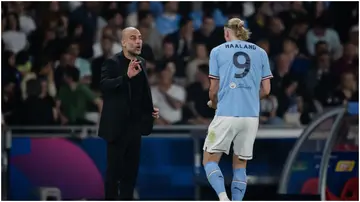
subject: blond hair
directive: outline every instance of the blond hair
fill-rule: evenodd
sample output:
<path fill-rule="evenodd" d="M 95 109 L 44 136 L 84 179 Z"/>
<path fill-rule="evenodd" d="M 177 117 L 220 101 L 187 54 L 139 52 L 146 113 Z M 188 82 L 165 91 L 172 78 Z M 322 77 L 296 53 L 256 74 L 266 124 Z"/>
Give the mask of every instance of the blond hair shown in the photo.
<path fill-rule="evenodd" d="M 228 28 L 233 31 L 235 37 L 241 40 L 243 40 L 245 41 L 249 39 L 251 34 L 251 32 L 247 29 L 244 26 L 244 21 L 238 18 L 233 18 L 229 20 L 225 26 L 227 28 Z"/>

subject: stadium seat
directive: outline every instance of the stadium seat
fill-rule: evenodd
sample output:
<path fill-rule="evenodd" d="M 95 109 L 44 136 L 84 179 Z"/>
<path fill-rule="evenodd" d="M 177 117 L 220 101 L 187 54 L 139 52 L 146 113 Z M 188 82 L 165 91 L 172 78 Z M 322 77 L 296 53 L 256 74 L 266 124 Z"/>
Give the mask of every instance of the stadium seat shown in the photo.
<path fill-rule="evenodd" d="M 359 199 L 359 180 L 356 176 L 356 178 L 352 178 L 350 179 L 346 182 L 341 194 L 341 200 L 354 201 L 358 201 Z"/>
<path fill-rule="evenodd" d="M 304 184 L 301 190 L 301 194 L 316 195 L 318 195 L 318 185 L 319 181 L 318 178 L 312 178 L 308 180 L 304 183 Z M 336 196 L 332 193 L 330 191 L 327 187 L 326 189 L 326 200 L 336 200 L 336 201 L 340 200 L 340 198 Z"/>

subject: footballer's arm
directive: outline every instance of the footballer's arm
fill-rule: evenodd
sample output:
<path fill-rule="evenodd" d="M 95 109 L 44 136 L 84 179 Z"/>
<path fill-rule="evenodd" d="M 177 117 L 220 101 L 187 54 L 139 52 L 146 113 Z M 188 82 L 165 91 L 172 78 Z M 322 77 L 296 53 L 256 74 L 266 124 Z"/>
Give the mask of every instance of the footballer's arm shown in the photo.
<path fill-rule="evenodd" d="M 210 80 L 209 97 L 211 102 L 212 102 L 211 104 L 212 108 L 216 109 L 217 103 L 218 103 L 218 99 L 216 98 L 218 98 L 217 94 L 218 96 L 219 84 L 219 79 L 211 78 Z"/>
<path fill-rule="evenodd" d="M 269 95 L 270 93 L 271 87 L 270 78 L 266 78 L 261 81 L 260 95 L 260 99 L 262 99 Z"/>

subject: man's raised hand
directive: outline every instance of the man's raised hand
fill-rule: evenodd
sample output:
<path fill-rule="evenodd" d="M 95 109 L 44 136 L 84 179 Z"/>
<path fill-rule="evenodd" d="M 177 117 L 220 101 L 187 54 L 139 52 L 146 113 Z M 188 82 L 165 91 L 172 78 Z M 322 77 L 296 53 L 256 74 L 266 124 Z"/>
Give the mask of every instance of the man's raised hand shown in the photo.
<path fill-rule="evenodd" d="M 129 64 L 127 74 L 129 78 L 131 78 L 137 75 L 141 70 L 140 62 L 142 61 L 139 61 L 135 59 L 136 60 L 131 60 L 131 62 Z"/>

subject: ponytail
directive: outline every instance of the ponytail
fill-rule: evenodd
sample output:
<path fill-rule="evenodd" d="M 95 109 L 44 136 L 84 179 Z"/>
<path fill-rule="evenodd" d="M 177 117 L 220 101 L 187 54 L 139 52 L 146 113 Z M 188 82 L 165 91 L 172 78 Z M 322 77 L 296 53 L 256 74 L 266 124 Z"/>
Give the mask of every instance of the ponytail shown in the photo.
<path fill-rule="evenodd" d="M 232 30 L 236 38 L 246 41 L 247 40 L 250 38 L 251 32 L 247 29 L 244 26 L 244 21 L 243 21 L 238 18 L 233 18 L 231 19 L 230 19 L 225 27 L 226 27 Z"/>

